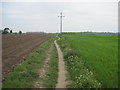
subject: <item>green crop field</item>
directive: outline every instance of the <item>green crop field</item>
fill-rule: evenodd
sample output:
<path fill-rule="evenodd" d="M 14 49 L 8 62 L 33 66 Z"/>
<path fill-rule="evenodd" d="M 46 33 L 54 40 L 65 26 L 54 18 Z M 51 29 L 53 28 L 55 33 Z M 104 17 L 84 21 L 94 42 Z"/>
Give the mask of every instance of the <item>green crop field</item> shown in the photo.
<path fill-rule="evenodd" d="M 116 36 L 104 36 L 88 35 L 63 35 L 64 38 L 68 41 L 69 41 L 70 46 L 74 49 L 78 51 L 84 62 L 86 67 L 92 71 L 95 77 L 102 85 L 102 87 L 109 88 L 109 87 L 111 88 L 118 87 L 118 37 Z"/>

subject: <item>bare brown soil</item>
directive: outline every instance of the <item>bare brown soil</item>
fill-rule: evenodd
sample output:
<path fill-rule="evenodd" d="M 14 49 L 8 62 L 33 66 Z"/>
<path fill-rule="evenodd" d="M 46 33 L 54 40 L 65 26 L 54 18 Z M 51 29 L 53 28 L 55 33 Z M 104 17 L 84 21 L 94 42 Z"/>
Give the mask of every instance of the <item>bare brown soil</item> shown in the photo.
<path fill-rule="evenodd" d="M 3 80 L 7 74 L 14 69 L 15 65 L 16 65 L 20 63 L 24 60 L 24 56 L 28 54 L 34 50 L 41 44 L 47 40 L 51 37 L 51 35 L 45 34 L 27 34 L 19 35 L 11 34 L 13 35 L 8 34 L 10 35 L 2 35 L 2 74 Z"/>

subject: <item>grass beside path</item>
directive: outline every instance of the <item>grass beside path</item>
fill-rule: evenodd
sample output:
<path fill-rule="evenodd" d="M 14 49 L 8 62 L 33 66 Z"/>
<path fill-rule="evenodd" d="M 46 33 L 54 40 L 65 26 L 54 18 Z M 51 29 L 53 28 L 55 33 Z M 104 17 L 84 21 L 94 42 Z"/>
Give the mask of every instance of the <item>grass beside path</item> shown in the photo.
<path fill-rule="evenodd" d="M 72 82 L 68 87 L 71 88 L 99 88 L 101 87 L 101 83 L 99 83 L 98 79 L 97 81 L 93 74 L 93 72 L 92 72 L 87 68 L 86 67 L 83 61 L 81 56 L 80 56 L 79 52 L 78 52 L 71 47 L 69 42 L 62 36 L 60 36 L 60 40 L 57 42 L 59 45 L 63 53 L 66 66 L 67 66 L 67 70 L 68 70 L 70 77 L 69 75 L 68 79 L 73 81 Z"/>
<path fill-rule="evenodd" d="M 73 34 L 71 35 L 62 35 L 62 37 L 64 37 L 66 41 L 68 41 L 70 46 L 75 50 L 77 51 L 80 57 L 82 62 L 84 62 L 85 66 L 90 70 L 92 71 L 96 79 L 102 84 L 102 88 L 118 88 L 118 57 L 118 36 L 114 35 L 77 35 Z"/>
<path fill-rule="evenodd" d="M 58 75 L 58 54 L 55 46 L 53 42 L 52 44 L 53 46 L 52 47 L 53 51 L 52 49 L 51 57 L 48 63 L 49 67 L 48 71 L 46 73 L 46 77 L 44 79 L 44 86 L 48 88 L 55 88 L 56 86 Z"/>
<path fill-rule="evenodd" d="M 37 80 L 39 76 L 39 72 L 38 71 L 41 67 L 44 62 L 44 60 L 46 57 L 46 55 L 45 54 L 50 47 L 51 42 L 53 42 L 53 39 L 51 39 L 47 41 L 41 45 L 40 46 L 39 48 L 29 55 L 25 57 L 25 61 L 17 66 L 16 66 L 14 71 L 8 74 L 8 76 L 7 76 L 5 81 L 3 83 L 3 88 L 34 88 L 34 84 L 33 83 Z M 52 76 L 51 79 L 53 78 Z"/>

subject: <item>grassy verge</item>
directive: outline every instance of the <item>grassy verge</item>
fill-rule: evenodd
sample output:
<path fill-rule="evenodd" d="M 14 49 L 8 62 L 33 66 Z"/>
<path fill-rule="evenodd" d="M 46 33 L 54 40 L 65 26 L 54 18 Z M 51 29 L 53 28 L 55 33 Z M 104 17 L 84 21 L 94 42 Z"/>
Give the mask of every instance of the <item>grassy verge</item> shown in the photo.
<path fill-rule="evenodd" d="M 98 80 L 96 80 L 94 74 L 87 68 L 86 67 L 83 61 L 81 56 L 80 56 L 79 52 L 78 52 L 71 47 L 69 42 L 63 37 L 61 35 L 61 39 L 58 41 L 58 45 L 59 44 L 62 51 L 64 55 L 65 65 L 66 63 L 67 69 L 68 71 L 70 76 L 69 79 L 72 80 L 71 86 L 70 84 L 68 87 L 73 88 L 99 88 L 101 87 L 101 83 L 98 82 Z"/>
<path fill-rule="evenodd" d="M 58 75 L 58 54 L 55 46 L 53 42 L 53 49 L 51 55 L 51 57 L 48 63 L 49 67 L 48 73 L 47 71 L 46 74 L 46 78 L 44 80 L 44 86 L 50 88 L 55 88 L 56 86 Z"/>
<path fill-rule="evenodd" d="M 82 61 L 84 62 L 85 66 L 93 72 L 95 77 L 96 77 L 97 81 L 98 79 L 102 85 L 103 88 L 117 88 L 118 86 L 118 37 L 113 35 L 105 35 L 101 36 L 97 35 L 63 35 L 63 36 L 69 43 L 74 50 L 77 50 L 80 56 L 81 58 L 82 56 Z"/>
<path fill-rule="evenodd" d="M 45 57 L 46 59 L 45 54 L 50 47 L 50 45 L 53 40 L 51 39 L 47 41 L 41 45 L 40 46 L 39 48 L 29 55 L 25 57 L 25 61 L 21 64 L 20 64 L 17 66 L 16 67 L 14 71 L 9 74 L 6 78 L 6 79 L 3 83 L 3 88 L 34 88 L 34 84 L 33 83 L 37 80 L 39 76 L 39 72 L 38 71 L 42 65 L 44 61 Z"/>

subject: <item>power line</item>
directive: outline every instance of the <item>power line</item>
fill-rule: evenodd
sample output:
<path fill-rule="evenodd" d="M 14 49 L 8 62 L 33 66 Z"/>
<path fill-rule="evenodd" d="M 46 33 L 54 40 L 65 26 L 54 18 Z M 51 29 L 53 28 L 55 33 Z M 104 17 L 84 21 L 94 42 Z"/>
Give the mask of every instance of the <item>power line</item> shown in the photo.
<path fill-rule="evenodd" d="M 60 16 L 57 17 L 60 17 L 60 32 L 62 35 L 62 20 L 63 22 L 62 18 L 66 16 L 64 16 L 63 17 L 62 12 L 60 12 Z"/>

